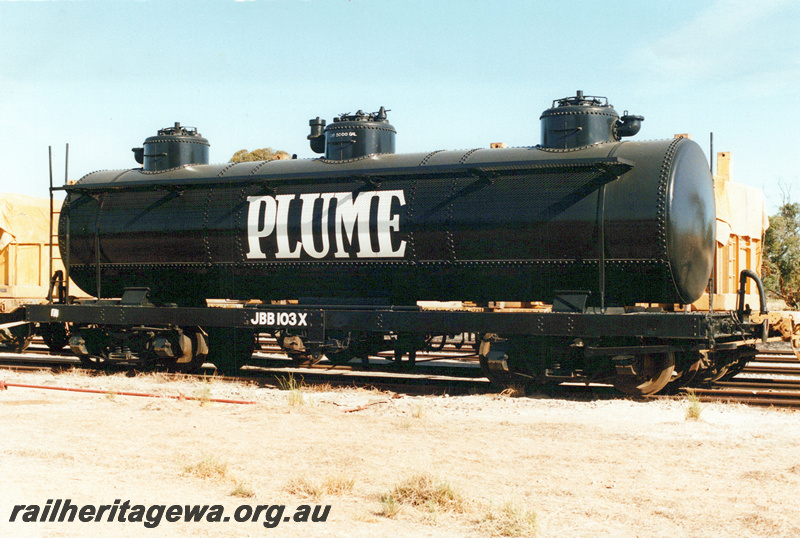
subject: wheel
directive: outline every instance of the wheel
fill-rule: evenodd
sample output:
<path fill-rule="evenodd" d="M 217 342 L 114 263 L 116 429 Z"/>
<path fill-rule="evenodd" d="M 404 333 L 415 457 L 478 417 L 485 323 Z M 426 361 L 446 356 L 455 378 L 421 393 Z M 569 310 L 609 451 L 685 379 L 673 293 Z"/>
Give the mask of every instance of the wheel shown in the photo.
<path fill-rule="evenodd" d="M 207 361 L 212 362 L 220 373 L 224 375 L 236 375 L 241 367 L 251 358 L 255 347 L 255 333 L 249 331 L 223 327 L 221 328 L 209 328 L 208 333 L 208 352 Z"/>
<path fill-rule="evenodd" d="M 31 330 L 31 325 L 28 323 L 21 323 L 20 325 L 16 325 L 4 330 L 5 334 L 3 335 L 5 339 L 0 345 L 12 353 L 20 353 L 26 349 L 30 344 L 33 337 Z"/>
<path fill-rule="evenodd" d="M 708 352 L 707 357 L 699 371 L 694 378 L 695 384 L 706 384 L 729 379 L 740 373 L 748 361 L 753 359 L 755 355 L 755 348 L 745 351 L 741 349 L 730 351 Z"/>
<path fill-rule="evenodd" d="M 630 395 L 640 396 L 654 394 L 665 387 L 671 381 L 675 363 L 674 352 L 635 356 L 631 367 L 632 373 L 628 374 L 618 374 L 614 380 L 614 386 L 620 391 Z"/>
<path fill-rule="evenodd" d="M 69 340 L 71 350 L 79 359 L 83 367 L 98 370 L 106 368 L 110 363 L 109 334 L 102 329 L 90 327 L 78 332 L 72 333 Z"/>
<path fill-rule="evenodd" d="M 703 355 L 698 352 L 680 352 L 675 354 L 675 363 L 672 377 L 667 384 L 660 392 L 664 394 L 677 394 L 681 388 L 688 386 L 693 382 L 698 374 L 701 370 L 703 362 Z"/>
<path fill-rule="evenodd" d="M 748 362 L 755 359 L 756 351 L 755 347 L 740 347 L 733 351 L 723 352 L 726 364 L 726 373 L 717 380 L 722 381 L 729 381 L 734 377 L 743 371 Z"/>
<path fill-rule="evenodd" d="M 69 342 L 69 331 L 66 324 L 58 323 L 40 324 L 38 331 L 44 342 L 47 346 L 52 354 L 59 354 Z"/>
<path fill-rule="evenodd" d="M 193 327 L 185 330 L 181 336 L 183 342 L 184 356 L 168 361 L 168 367 L 170 371 L 185 373 L 194 373 L 198 371 L 206 361 L 209 352 L 208 339 L 203 330 L 197 327 Z"/>
<path fill-rule="evenodd" d="M 696 385 L 700 385 L 704 384 L 713 383 L 720 380 L 728 374 L 728 368 L 725 366 L 711 365 L 705 368 L 701 368 L 695 376 L 694 380 Z"/>
<path fill-rule="evenodd" d="M 698 358 L 690 363 L 682 369 L 677 380 L 675 380 L 679 382 L 679 386 L 687 386 L 693 381 L 697 374 L 700 370 L 702 363 L 702 358 L 698 356 Z"/>

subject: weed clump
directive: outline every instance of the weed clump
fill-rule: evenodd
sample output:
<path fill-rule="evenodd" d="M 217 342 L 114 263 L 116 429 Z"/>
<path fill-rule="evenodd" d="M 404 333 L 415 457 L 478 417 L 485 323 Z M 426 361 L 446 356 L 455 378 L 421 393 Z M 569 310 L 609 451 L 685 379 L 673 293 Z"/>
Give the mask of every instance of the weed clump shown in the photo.
<path fill-rule="evenodd" d="M 184 473 L 204 479 L 222 479 L 226 478 L 227 474 L 228 463 L 219 459 L 216 455 L 210 454 L 203 454 L 199 462 L 192 464 L 187 464 L 184 468 Z"/>
<path fill-rule="evenodd" d="M 700 400 L 696 393 L 691 389 L 687 389 L 687 400 L 689 405 L 686 411 L 686 420 L 699 420 L 702 410 L 702 408 Z"/>
<path fill-rule="evenodd" d="M 275 377 L 279 391 L 280 390 L 288 391 L 287 401 L 290 406 L 296 406 L 305 404 L 305 399 L 303 391 L 305 384 L 302 375 L 299 380 L 295 379 L 294 375 L 290 373 L 288 376 L 279 376 Z"/>
<path fill-rule="evenodd" d="M 284 489 L 289 493 L 295 495 L 315 499 L 319 499 L 327 495 L 340 496 L 352 491 L 356 479 L 340 474 L 327 477 L 322 481 L 312 480 L 304 476 L 292 478 Z"/>
<path fill-rule="evenodd" d="M 480 523 L 481 529 L 491 536 L 505 536 L 510 537 L 527 536 L 535 536 L 537 528 L 537 515 L 535 511 L 531 510 L 526 510 L 515 503 L 508 501 L 498 510 L 491 509 L 487 511 Z"/>
<path fill-rule="evenodd" d="M 380 500 L 381 504 L 381 510 L 380 514 L 388 518 L 393 518 L 400 512 L 401 508 L 400 504 L 390 493 L 385 495 L 381 496 Z"/>
<path fill-rule="evenodd" d="M 212 394 L 211 388 L 209 382 L 204 378 L 199 385 L 195 392 L 195 396 L 200 402 L 200 406 L 207 406 L 212 402 L 210 402 Z"/>
<path fill-rule="evenodd" d="M 524 384 L 516 383 L 505 388 L 500 394 L 500 396 L 514 398 L 520 398 L 526 396 L 526 388 Z"/>
<path fill-rule="evenodd" d="M 234 488 L 229 495 L 236 497 L 247 498 L 253 497 L 255 494 L 254 490 L 246 484 L 237 481 Z"/>
<path fill-rule="evenodd" d="M 432 511 L 439 509 L 448 511 L 465 512 L 468 504 L 465 498 L 446 481 L 438 481 L 428 473 L 421 473 L 413 476 L 396 486 L 390 494 L 383 498 L 391 498 L 398 503 L 403 504 L 426 507 Z"/>

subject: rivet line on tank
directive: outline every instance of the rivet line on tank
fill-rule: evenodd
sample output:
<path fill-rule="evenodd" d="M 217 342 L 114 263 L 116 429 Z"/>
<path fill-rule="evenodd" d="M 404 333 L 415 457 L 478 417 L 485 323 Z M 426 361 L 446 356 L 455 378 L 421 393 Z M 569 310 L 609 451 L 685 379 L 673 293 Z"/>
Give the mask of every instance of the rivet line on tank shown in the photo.
<path fill-rule="evenodd" d="M 444 151 L 446 150 L 436 150 L 430 153 L 420 162 L 420 166 L 427 164 L 431 158 L 435 155 Z"/>
<path fill-rule="evenodd" d="M 230 163 L 225 167 L 218 173 L 218 177 L 222 177 L 225 173 L 235 166 L 238 163 Z"/>

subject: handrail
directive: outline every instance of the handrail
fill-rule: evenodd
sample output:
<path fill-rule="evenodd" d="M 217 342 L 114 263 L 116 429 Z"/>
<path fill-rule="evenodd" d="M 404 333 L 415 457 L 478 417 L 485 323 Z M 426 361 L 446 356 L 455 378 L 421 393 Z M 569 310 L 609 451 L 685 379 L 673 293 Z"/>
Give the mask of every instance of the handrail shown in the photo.
<path fill-rule="evenodd" d="M 746 282 L 748 278 L 752 279 L 755 283 L 758 290 L 761 314 L 767 314 L 768 312 L 766 301 L 766 294 L 765 289 L 761 280 L 757 273 L 749 269 L 745 269 L 740 274 L 740 284 L 739 289 L 737 292 L 738 297 L 737 312 L 740 320 L 743 319 L 745 304 L 745 291 Z"/>

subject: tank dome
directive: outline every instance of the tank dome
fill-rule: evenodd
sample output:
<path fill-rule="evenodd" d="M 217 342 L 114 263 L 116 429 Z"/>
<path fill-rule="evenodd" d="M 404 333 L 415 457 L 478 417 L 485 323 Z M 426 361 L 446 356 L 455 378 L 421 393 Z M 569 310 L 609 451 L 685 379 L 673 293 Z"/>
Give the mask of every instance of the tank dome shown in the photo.
<path fill-rule="evenodd" d="M 619 141 L 622 137 L 635 135 L 639 130 L 644 117 L 625 114 L 621 118 L 605 97 L 585 96 L 582 91 L 577 91 L 575 96 L 555 100 L 551 108 L 544 111 L 540 117 L 542 137 L 541 147 L 551 149 L 572 149 L 602 143 Z"/>
<path fill-rule="evenodd" d="M 352 159 L 374 154 L 394 153 L 396 131 L 392 125 L 388 123 L 386 109 L 382 106 L 379 111 L 374 113 L 365 113 L 360 110 L 355 114 L 343 114 L 338 117 L 330 124 L 326 126 L 326 121 L 318 117 L 309 121 L 311 133 L 308 137 L 313 151 L 317 153 L 325 153 L 325 159 L 339 161 Z"/>
<path fill-rule="evenodd" d="M 159 130 L 157 135 L 149 137 L 145 140 L 142 148 L 132 148 L 137 163 L 142 164 L 145 172 L 157 172 L 192 164 L 209 164 L 209 141 L 201 136 L 196 127 L 184 127 L 177 121 L 173 127 L 169 127 Z"/>

